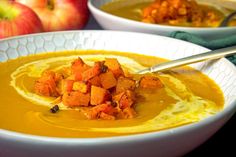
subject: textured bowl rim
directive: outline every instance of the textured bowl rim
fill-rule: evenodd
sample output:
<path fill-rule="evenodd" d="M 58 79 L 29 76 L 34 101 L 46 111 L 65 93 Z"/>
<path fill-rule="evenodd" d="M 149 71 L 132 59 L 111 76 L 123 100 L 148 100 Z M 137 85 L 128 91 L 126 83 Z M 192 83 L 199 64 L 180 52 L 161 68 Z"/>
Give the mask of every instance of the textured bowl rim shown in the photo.
<path fill-rule="evenodd" d="M 94 4 L 94 0 L 88 0 L 88 7 L 92 13 L 98 14 L 104 17 L 115 20 L 122 23 L 123 22 L 132 25 L 136 25 L 134 26 L 144 28 L 145 26 L 148 30 L 148 28 L 152 29 L 159 28 L 164 29 L 177 30 L 181 29 L 183 31 L 195 31 L 210 32 L 214 32 L 220 30 L 232 30 L 236 29 L 236 26 L 224 27 L 212 27 L 214 28 L 206 27 L 200 27 L 194 28 L 196 27 L 191 27 L 173 26 L 166 25 L 152 24 L 146 23 L 132 20 L 121 17 L 107 13 L 108 12 L 103 11 L 95 6 Z"/>
<path fill-rule="evenodd" d="M 104 144 L 128 143 L 132 143 L 142 141 L 157 139 L 161 139 L 174 134 L 181 134 L 212 123 L 221 119 L 230 113 L 230 117 L 235 113 L 236 109 L 236 100 L 230 104 L 221 111 L 214 115 L 206 118 L 198 122 L 177 127 L 164 130 L 136 134 L 117 136 L 107 137 L 85 138 L 71 138 L 57 137 L 53 137 L 34 135 L 23 133 L 2 129 L 0 129 L 0 138 L 5 139 L 16 142 L 23 142 L 44 145 L 63 145 L 65 144 L 73 146 L 74 145 L 85 145 L 83 146 L 92 145 L 94 146 Z M 4 41 L 11 40 L 15 40 L 27 37 L 39 36 L 57 34 L 61 34 L 81 32 L 103 32 L 133 34 L 137 34 L 151 36 L 155 36 L 160 38 L 164 38 L 170 40 L 177 40 L 184 43 L 192 45 L 196 47 L 200 47 L 206 50 L 209 50 L 201 46 L 184 41 L 167 37 L 162 36 L 142 33 L 119 31 L 94 30 L 83 30 L 81 31 L 65 31 L 51 32 L 26 35 L 8 38 L 0 40 L 0 43 Z M 224 64 L 231 68 L 236 76 L 236 69 L 234 65 L 226 59 L 222 57 Z"/>

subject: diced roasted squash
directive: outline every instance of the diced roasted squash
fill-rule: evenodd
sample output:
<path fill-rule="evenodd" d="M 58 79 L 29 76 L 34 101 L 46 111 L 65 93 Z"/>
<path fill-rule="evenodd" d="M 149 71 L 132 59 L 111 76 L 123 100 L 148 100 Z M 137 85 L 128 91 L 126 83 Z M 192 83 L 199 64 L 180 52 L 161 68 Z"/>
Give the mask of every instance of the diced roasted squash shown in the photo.
<path fill-rule="evenodd" d="M 125 92 L 123 91 L 130 90 L 134 90 L 136 85 L 135 80 L 129 78 L 123 77 L 119 77 L 117 83 L 116 89 L 116 93 Z"/>
<path fill-rule="evenodd" d="M 79 57 L 77 59 L 73 61 L 71 67 L 75 67 L 82 66 L 85 64 L 83 60 Z"/>
<path fill-rule="evenodd" d="M 61 73 L 55 73 L 55 77 L 54 78 L 56 83 L 57 83 L 65 78 L 64 77 Z"/>
<path fill-rule="evenodd" d="M 127 90 L 124 92 L 122 92 L 112 97 L 112 99 L 113 101 L 118 103 L 119 104 L 119 108 L 123 109 L 128 107 L 132 107 L 133 103 L 134 105 L 135 99 L 135 95 L 133 91 Z"/>
<path fill-rule="evenodd" d="M 135 95 L 133 91 L 127 90 L 123 96 L 121 98 L 119 102 L 119 104 L 120 108 L 124 109 L 125 108 L 130 107 L 134 104 L 135 100 Z"/>
<path fill-rule="evenodd" d="M 101 87 L 101 83 L 100 78 L 99 76 L 96 76 L 87 81 L 90 83 L 90 84 L 96 86 Z"/>
<path fill-rule="evenodd" d="M 60 93 L 62 94 L 66 92 L 71 92 L 73 89 L 74 80 L 62 80 L 61 82 L 61 86 L 60 90 L 61 92 Z"/>
<path fill-rule="evenodd" d="M 98 105 L 104 102 L 109 99 L 109 92 L 105 89 L 100 87 L 94 86 L 92 86 L 91 89 L 91 105 Z"/>
<path fill-rule="evenodd" d="M 71 80 L 78 81 L 82 81 L 82 74 L 79 72 L 74 72 L 74 73 L 67 77 L 66 79 Z"/>
<path fill-rule="evenodd" d="M 65 77 L 66 78 L 70 76 L 71 74 L 72 76 L 72 71 L 71 67 L 64 67 L 63 70 L 63 74 Z"/>
<path fill-rule="evenodd" d="M 41 77 L 37 80 L 36 81 L 34 88 L 35 92 L 40 95 L 46 96 L 50 96 L 55 97 L 59 96 L 59 94 L 57 90 L 57 83 L 58 81 L 54 72 L 52 71 L 45 71 L 44 73 L 43 71 L 42 77 Z"/>
<path fill-rule="evenodd" d="M 163 83 L 161 81 L 158 77 L 152 76 L 143 76 L 140 80 L 139 87 L 143 88 L 156 89 L 164 87 Z"/>
<path fill-rule="evenodd" d="M 52 88 L 51 89 L 50 84 L 42 82 L 36 81 L 34 88 L 34 91 L 38 94 L 44 96 L 52 96 L 53 91 L 51 90 Z"/>
<path fill-rule="evenodd" d="M 124 73 L 122 69 L 120 64 L 116 58 L 106 58 L 105 61 L 105 63 L 104 63 L 108 68 L 113 73 L 116 78 L 118 78 L 120 76 L 124 76 Z"/>
<path fill-rule="evenodd" d="M 87 81 L 92 78 L 96 76 L 98 74 L 95 74 L 93 68 L 91 68 L 87 70 L 82 73 L 82 79 L 83 81 Z"/>
<path fill-rule="evenodd" d="M 78 72 L 74 72 L 73 76 L 74 74 L 74 80 L 77 81 L 81 81 L 82 79 L 82 73 Z"/>
<path fill-rule="evenodd" d="M 90 101 L 90 95 L 89 93 L 85 94 L 78 91 L 73 91 L 71 92 L 67 92 L 63 94 L 62 99 L 63 104 L 69 107 L 84 106 L 88 106 Z"/>
<path fill-rule="evenodd" d="M 204 7 L 198 4 L 197 0 L 154 0 L 154 1 L 142 9 L 142 17 L 141 21 L 149 23 L 153 23 L 160 24 L 181 26 L 198 27 L 213 27 L 217 26 L 217 23 L 219 23 L 222 15 L 220 15 L 214 8 L 213 10 L 209 8 L 207 9 Z"/>
<path fill-rule="evenodd" d="M 53 103 L 57 104 L 61 102 L 66 106 L 73 108 L 82 106 L 84 113 L 88 119 L 102 119 L 107 120 L 124 119 L 136 117 L 136 113 L 134 109 L 135 100 L 136 100 L 135 90 L 136 86 L 136 82 L 131 74 L 127 75 L 125 75 L 117 59 L 113 58 L 108 58 L 104 61 L 99 62 L 95 62 L 94 66 L 91 67 L 84 63 L 82 59 L 78 58 L 72 63 L 71 67 L 64 69 L 65 73 L 59 73 L 51 71 L 45 71 L 42 75 L 36 82 L 34 87 L 36 93 L 44 96 L 48 96 L 57 97 L 57 98 Z M 155 89 L 163 87 L 162 82 L 156 77 L 150 75 L 141 77 L 139 84 L 139 88 Z"/>
<path fill-rule="evenodd" d="M 114 95 L 112 95 L 112 100 L 115 102 L 119 102 L 119 101 L 124 94 L 126 92 L 121 92 L 121 93 Z"/>
<path fill-rule="evenodd" d="M 82 93 L 87 93 L 88 92 L 90 88 L 90 84 L 88 83 L 87 83 L 80 81 L 76 81 L 78 82 L 74 82 L 73 86 L 73 90 L 76 91 L 80 91 Z"/>
<path fill-rule="evenodd" d="M 95 62 L 94 66 L 91 68 L 90 68 L 82 73 L 82 79 L 83 81 L 87 81 L 92 78 L 99 75 L 101 72 L 101 68 L 103 64 L 102 62 Z"/>
<path fill-rule="evenodd" d="M 117 82 L 117 81 L 112 72 L 110 71 L 108 71 L 108 72 L 100 74 L 99 77 L 100 75 L 100 79 L 102 87 L 106 89 L 109 89 L 116 86 Z"/>
<path fill-rule="evenodd" d="M 100 118 L 100 114 L 103 113 L 107 114 L 108 115 L 114 116 L 117 112 L 116 109 L 109 104 L 105 103 L 101 104 L 91 108 L 91 109 L 86 111 L 86 113 L 85 113 L 89 120 L 90 119 L 95 119 Z"/>
<path fill-rule="evenodd" d="M 79 57 L 77 58 L 79 59 L 77 59 L 73 62 L 71 67 L 72 71 L 73 74 L 78 73 L 82 74 L 82 73 L 90 68 L 90 66 L 84 63 L 82 59 Z"/>

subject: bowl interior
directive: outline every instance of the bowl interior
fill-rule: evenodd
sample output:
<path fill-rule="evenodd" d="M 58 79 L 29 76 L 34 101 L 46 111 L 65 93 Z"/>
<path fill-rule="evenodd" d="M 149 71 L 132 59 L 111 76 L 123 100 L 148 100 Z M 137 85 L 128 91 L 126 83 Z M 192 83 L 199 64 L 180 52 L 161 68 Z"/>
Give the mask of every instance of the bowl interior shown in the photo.
<path fill-rule="evenodd" d="M 208 51 L 208 49 L 193 44 L 178 40 L 173 39 L 166 37 L 137 33 L 120 32 L 110 31 L 79 31 L 75 32 L 71 31 L 72 32 L 66 32 L 48 33 L 33 35 L 18 37 L 4 40 L 0 41 L 0 62 L 2 62 L 22 56 L 26 56 L 30 54 L 34 54 L 44 52 L 50 52 L 68 50 L 86 50 L 90 49 L 99 50 L 110 50 L 134 53 L 156 56 L 172 60 L 183 57 Z M 201 71 L 207 75 L 215 81 L 219 85 L 223 92 L 225 97 L 225 106 L 229 105 L 236 100 L 236 70 L 233 64 L 225 59 L 222 59 L 215 61 L 192 64 L 191 66 Z"/>
<path fill-rule="evenodd" d="M 23 56 L 45 52 L 50 52 L 70 50 L 107 50 L 118 51 L 155 56 L 172 60 L 183 57 L 208 51 L 206 48 L 179 40 L 161 36 L 138 33 L 111 31 L 68 31 L 66 32 L 56 32 L 30 35 L 0 40 L 0 62 L 4 62 L 10 59 L 14 59 Z M 231 116 L 236 109 L 236 71 L 234 65 L 224 58 L 213 62 L 204 62 L 191 65 L 193 67 L 206 74 L 218 84 L 222 90 L 225 98 L 225 103 L 224 110 L 215 116 L 209 117 L 210 119 L 201 121 L 201 122 L 162 131 L 137 135 L 94 139 L 95 138 L 86 139 L 74 138 L 76 139 L 64 138 L 59 138 L 35 136 L 8 131 L 0 129 L 0 137 L 8 138 L 14 140 L 32 142 L 31 140 L 41 141 L 45 145 L 45 141 L 50 144 L 59 142 L 64 146 L 65 143 L 72 144 L 89 144 L 93 144 L 95 145 L 106 141 L 109 145 L 110 142 L 119 142 L 138 140 L 151 140 L 157 137 L 164 138 L 171 135 L 174 131 L 176 136 L 179 134 L 183 133 L 187 130 L 193 130 L 199 128 L 205 128 L 200 126 L 209 125 L 226 115 Z"/>

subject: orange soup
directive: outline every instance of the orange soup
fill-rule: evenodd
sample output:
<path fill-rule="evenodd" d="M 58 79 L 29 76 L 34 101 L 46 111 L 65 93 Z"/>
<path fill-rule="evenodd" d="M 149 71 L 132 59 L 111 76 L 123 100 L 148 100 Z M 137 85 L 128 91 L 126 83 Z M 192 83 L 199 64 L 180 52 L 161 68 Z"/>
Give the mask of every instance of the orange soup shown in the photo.
<path fill-rule="evenodd" d="M 20 58 L 0 63 L 0 75 L 1 79 L 0 84 L 1 109 L 0 113 L 0 128 L 18 132 L 36 135 L 58 137 L 79 137 L 83 138 L 94 137 L 118 136 L 150 132 L 171 128 L 197 122 L 218 112 L 223 109 L 224 101 L 223 95 L 219 87 L 208 77 L 199 71 L 189 67 L 184 67 L 157 74 L 152 74 L 151 76 L 159 79 L 161 86 L 155 86 L 158 84 L 151 84 L 156 87 L 151 89 L 146 80 L 140 80 L 149 74 L 142 75 L 134 74 L 139 70 L 143 69 L 155 64 L 165 61 L 164 59 L 136 54 L 130 53 L 107 51 L 74 51 L 39 54 Z M 35 84 L 42 76 L 45 71 L 59 72 L 70 67 L 79 56 L 86 65 L 92 68 L 95 62 L 101 62 L 105 60 L 108 70 L 102 74 L 109 73 L 98 77 L 110 80 L 100 85 L 94 85 L 86 91 L 78 85 L 70 89 L 73 93 L 79 91 L 92 96 L 92 87 L 96 89 L 95 99 L 86 101 L 86 106 L 80 105 L 85 103 L 78 98 L 72 101 L 73 103 L 68 105 L 57 98 L 63 95 L 45 95 L 35 90 Z M 111 94 L 116 91 L 121 89 L 117 87 L 120 77 L 130 79 L 136 82 L 132 87 L 132 91 L 135 92 L 135 99 L 130 106 L 135 113 L 130 116 L 126 114 L 131 112 L 125 112 L 124 117 L 103 110 L 90 119 L 84 112 L 85 107 L 92 108 L 99 104 L 103 104 L 107 102 L 111 103 L 114 98 L 104 99 L 106 98 L 98 99 L 97 96 L 100 91 L 108 90 Z M 123 71 L 122 76 L 114 74 L 111 67 L 106 62 L 106 58 L 115 58 L 119 63 Z M 70 80 L 71 75 L 64 74 L 63 79 Z M 126 107 L 118 106 L 122 113 Z M 108 119 L 106 115 L 114 117 Z M 119 103 L 112 107 L 117 108 Z M 113 72 L 114 79 L 110 77 Z M 53 108 L 56 104 L 59 108 Z M 90 75 L 89 80 L 94 77 Z M 96 90 L 99 86 L 99 92 Z"/>

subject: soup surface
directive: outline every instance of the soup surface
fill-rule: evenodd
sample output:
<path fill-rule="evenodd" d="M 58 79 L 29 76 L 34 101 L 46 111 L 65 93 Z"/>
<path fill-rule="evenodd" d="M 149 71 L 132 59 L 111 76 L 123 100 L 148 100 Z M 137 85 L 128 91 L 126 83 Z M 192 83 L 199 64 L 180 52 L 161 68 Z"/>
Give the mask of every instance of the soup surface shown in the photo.
<path fill-rule="evenodd" d="M 129 53 L 102 51 L 76 51 L 56 53 L 48 53 L 23 57 L 5 62 L 0 64 L 0 75 L 1 79 L 0 84 L 1 88 L 0 93 L 1 100 L 0 105 L 0 128 L 19 132 L 37 135 L 59 137 L 97 137 L 116 136 L 156 131 L 175 127 L 199 121 L 218 112 L 223 109 L 224 100 L 222 92 L 216 84 L 208 77 L 195 69 L 188 67 L 178 68 L 167 72 L 156 74 L 164 84 L 164 88 L 151 91 L 147 90 L 138 90 L 137 93 L 143 97 L 138 99 L 134 107 L 137 113 L 137 117 L 130 119 L 106 120 L 88 120 L 80 110 L 70 109 L 65 109 L 61 108 L 56 114 L 49 111 L 55 98 L 40 96 L 34 92 L 34 83 L 41 75 L 44 70 L 56 70 L 70 65 L 73 60 L 80 57 L 88 64 L 108 58 L 117 58 L 124 69 L 130 73 L 134 73 L 139 70 L 166 60 L 159 58 Z M 140 77 L 139 75 L 134 75 L 134 79 Z"/>
<path fill-rule="evenodd" d="M 105 4 L 105 5 L 101 6 L 101 9 L 111 14 L 133 20 L 140 21 L 147 23 L 178 26 L 193 27 L 218 27 L 220 23 L 223 19 L 225 17 L 224 13 L 212 6 L 204 4 L 200 4 L 193 0 L 163 0 L 137 1 L 117 0 Z M 232 20 L 229 24 L 229 26 L 235 26 L 235 22 L 236 20 Z"/>

